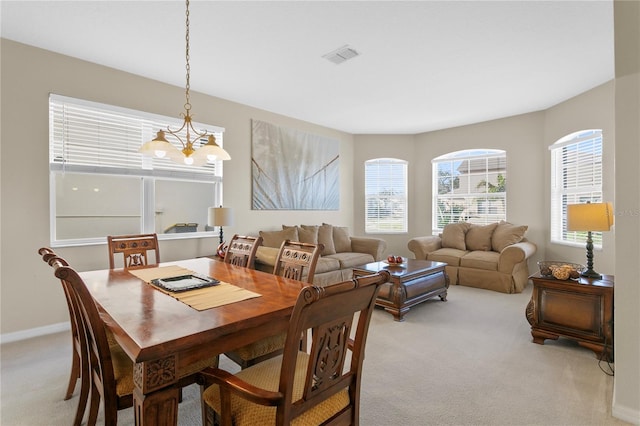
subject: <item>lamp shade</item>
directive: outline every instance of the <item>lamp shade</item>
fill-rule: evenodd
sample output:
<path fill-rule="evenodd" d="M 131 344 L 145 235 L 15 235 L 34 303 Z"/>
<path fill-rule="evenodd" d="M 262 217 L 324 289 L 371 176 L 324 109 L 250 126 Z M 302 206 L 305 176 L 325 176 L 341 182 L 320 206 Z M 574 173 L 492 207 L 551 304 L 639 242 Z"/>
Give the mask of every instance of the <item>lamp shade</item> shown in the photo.
<path fill-rule="evenodd" d="M 591 203 L 567 205 L 567 231 L 609 231 L 613 223 L 613 210 L 612 203 L 608 202 L 606 203 Z"/>
<path fill-rule="evenodd" d="M 233 211 L 231 208 L 219 207 L 209 207 L 208 212 L 208 226 L 229 226 L 233 225 Z"/>

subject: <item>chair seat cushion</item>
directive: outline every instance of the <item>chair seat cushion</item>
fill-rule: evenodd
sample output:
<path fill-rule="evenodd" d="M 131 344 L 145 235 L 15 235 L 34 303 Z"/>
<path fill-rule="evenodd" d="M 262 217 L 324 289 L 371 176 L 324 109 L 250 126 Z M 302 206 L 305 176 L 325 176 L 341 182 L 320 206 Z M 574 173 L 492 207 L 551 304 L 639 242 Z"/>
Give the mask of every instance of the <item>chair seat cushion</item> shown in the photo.
<path fill-rule="evenodd" d="M 258 405 L 232 394 L 231 401 L 232 418 L 235 426 L 252 425 L 264 425 L 275 424 L 276 407 L 269 407 Z M 236 376 L 247 382 L 264 389 L 274 391 L 278 390 L 282 359 L 282 355 L 268 360 L 238 372 Z M 344 389 L 293 420 L 292 425 L 319 425 L 350 404 L 347 388 Z M 304 381 L 309 355 L 303 352 L 299 352 L 296 367 L 292 399 L 294 401 L 299 400 L 303 393 Z M 221 409 L 219 387 L 218 385 L 212 385 L 203 392 L 203 401 L 219 414 Z"/>
<path fill-rule="evenodd" d="M 490 251 L 474 251 L 467 254 L 460 259 L 460 266 L 470 268 L 493 271 L 497 271 L 498 267 L 498 262 L 500 254 L 496 252 Z"/>
<path fill-rule="evenodd" d="M 133 393 L 134 386 L 133 377 L 133 363 L 120 346 L 116 344 L 110 347 L 111 356 L 116 384 L 116 394 L 119 396 L 128 395 Z"/>
<path fill-rule="evenodd" d="M 265 338 L 244 346 L 233 351 L 231 351 L 245 361 L 252 360 L 275 351 L 283 349 L 286 338 L 286 331 L 277 335 Z"/>

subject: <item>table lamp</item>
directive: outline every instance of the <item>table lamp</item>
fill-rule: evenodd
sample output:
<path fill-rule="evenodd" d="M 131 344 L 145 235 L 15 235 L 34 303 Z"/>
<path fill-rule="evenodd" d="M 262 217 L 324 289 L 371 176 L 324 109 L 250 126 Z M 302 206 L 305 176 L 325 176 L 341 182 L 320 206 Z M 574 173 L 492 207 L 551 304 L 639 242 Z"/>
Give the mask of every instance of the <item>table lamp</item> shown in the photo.
<path fill-rule="evenodd" d="M 588 231 L 586 244 L 587 256 L 587 269 L 581 275 L 582 277 L 600 279 L 603 277 L 593 269 L 593 247 L 592 232 L 599 231 L 609 231 L 613 223 L 613 208 L 611 203 L 588 203 L 582 204 L 577 204 L 567 205 L 567 231 Z"/>
<path fill-rule="evenodd" d="M 233 209 L 226 207 L 228 208 L 221 207 L 209 207 L 208 212 L 208 225 L 213 227 L 214 226 L 220 226 L 220 231 L 219 236 L 220 244 L 223 244 L 223 226 L 229 226 L 233 225 Z"/>

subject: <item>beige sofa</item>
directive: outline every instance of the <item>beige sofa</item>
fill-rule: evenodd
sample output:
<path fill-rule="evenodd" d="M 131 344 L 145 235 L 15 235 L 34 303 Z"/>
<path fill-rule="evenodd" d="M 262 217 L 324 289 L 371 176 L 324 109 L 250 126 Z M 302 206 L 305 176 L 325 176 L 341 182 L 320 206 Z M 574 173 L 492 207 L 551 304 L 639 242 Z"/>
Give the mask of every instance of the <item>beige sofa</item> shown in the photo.
<path fill-rule="evenodd" d="M 275 260 L 282 242 L 286 239 L 310 243 L 322 243 L 324 248 L 316 267 L 313 284 L 323 286 L 344 281 L 352 278 L 352 267 L 376 261 L 382 260 L 386 249 L 386 243 L 383 239 L 350 236 L 348 228 L 327 224 L 317 225 L 283 226 L 283 230 L 271 231 L 259 231 L 264 243 L 258 249 L 255 263 L 256 269 L 272 273 L 275 265 Z"/>
<path fill-rule="evenodd" d="M 524 236 L 528 227 L 514 225 L 504 221 L 484 226 L 474 225 L 464 222 L 446 225 L 439 236 L 428 236 L 413 238 L 408 243 L 408 247 L 414 254 L 416 259 L 424 259 L 448 263 L 446 270 L 451 283 L 509 293 L 520 293 L 527 286 L 529 274 L 528 259 L 538 250 L 535 244 L 526 240 Z"/>

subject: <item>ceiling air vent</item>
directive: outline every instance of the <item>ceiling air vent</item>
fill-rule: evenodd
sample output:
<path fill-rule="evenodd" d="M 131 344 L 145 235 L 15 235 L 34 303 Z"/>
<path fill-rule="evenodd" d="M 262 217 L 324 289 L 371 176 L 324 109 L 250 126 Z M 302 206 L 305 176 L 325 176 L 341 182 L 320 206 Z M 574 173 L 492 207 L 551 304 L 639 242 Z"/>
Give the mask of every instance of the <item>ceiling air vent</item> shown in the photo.
<path fill-rule="evenodd" d="M 353 48 L 347 45 L 342 47 L 324 55 L 322 57 L 336 64 L 340 64 L 344 62 L 349 59 L 354 58 L 360 54 Z"/>

